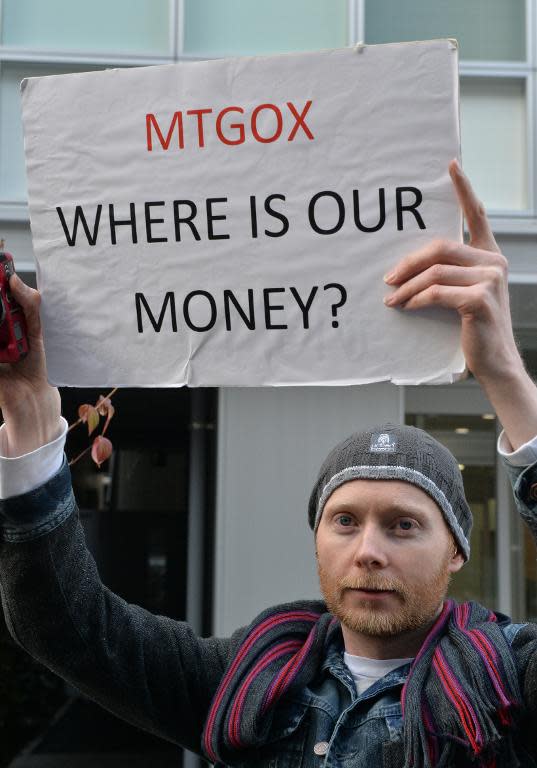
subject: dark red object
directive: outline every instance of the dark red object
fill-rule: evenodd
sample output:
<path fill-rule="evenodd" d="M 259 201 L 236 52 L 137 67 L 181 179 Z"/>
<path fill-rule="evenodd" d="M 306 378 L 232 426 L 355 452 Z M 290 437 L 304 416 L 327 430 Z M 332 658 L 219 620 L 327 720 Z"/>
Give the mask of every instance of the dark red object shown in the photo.
<path fill-rule="evenodd" d="M 28 352 L 27 329 L 25 317 L 22 308 L 14 299 L 9 288 L 9 279 L 15 270 L 12 254 L 0 250 L 0 362 L 14 363 L 25 357 Z"/>

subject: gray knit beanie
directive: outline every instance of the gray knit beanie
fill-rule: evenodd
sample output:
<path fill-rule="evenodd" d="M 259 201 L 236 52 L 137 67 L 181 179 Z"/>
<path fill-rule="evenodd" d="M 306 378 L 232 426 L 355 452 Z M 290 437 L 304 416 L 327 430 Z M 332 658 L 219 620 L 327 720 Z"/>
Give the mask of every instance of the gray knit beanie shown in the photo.
<path fill-rule="evenodd" d="M 462 477 L 457 461 L 450 451 L 424 431 L 414 427 L 397 425 L 388 423 L 363 432 L 355 433 L 337 445 L 329 454 L 322 466 L 309 500 L 308 514 L 310 526 L 316 533 L 326 501 L 336 488 L 348 481 L 356 479 L 390 479 L 407 481 L 421 488 L 436 502 L 465 559 L 469 560 L 470 552 L 469 538 L 473 522 L 472 514 L 465 497 Z"/>

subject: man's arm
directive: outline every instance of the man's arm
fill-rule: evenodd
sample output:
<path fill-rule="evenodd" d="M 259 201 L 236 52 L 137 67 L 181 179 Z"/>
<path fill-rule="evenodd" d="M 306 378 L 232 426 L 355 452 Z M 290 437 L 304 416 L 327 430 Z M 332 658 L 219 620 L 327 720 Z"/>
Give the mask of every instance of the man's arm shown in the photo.
<path fill-rule="evenodd" d="M 404 311 L 433 306 L 440 306 L 457 310 L 461 318 L 461 341 L 468 368 L 478 380 L 496 412 L 512 448 L 516 449 L 537 435 L 537 388 L 525 369 L 514 338 L 509 305 L 508 276 L 508 262 L 500 252 L 491 230 L 484 208 L 474 193 L 469 181 L 455 161 L 450 164 L 450 174 L 469 229 L 470 241 L 467 245 L 449 241 L 436 241 L 422 249 L 403 258 L 385 278 L 386 282 L 397 288 L 385 302 L 390 306 Z"/>
<path fill-rule="evenodd" d="M 138 727 L 199 753 L 202 729 L 208 706 L 225 668 L 231 640 L 197 638 L 188 624 L 157 616 L 136 605 L 129 604 L 102 584 L 94 559 L 87 548 L 71 484 L 70 471 L 62 451 L 58 452 L 58 439 L 63 435 L 59 391 L 48 384 L 39 313 L 39 293 L 14 276 L 10 280 L 10 290 L 23 308 L 27 320 L 30 352 L 18 363 L 0 365 L 0 403 L 5 423 L 1 431 L 1 471 L 9 465 L 11 476 L 0 481 L 0 592 L 7 626 L 15 641 L 29 654 L 111 712 Z"/>
<path fill-rule="evenodd" d="M 187 623 L 155 615 L 137 605 L 129 604 L 102 584 L 95 562 L 86 545 L 71 485 L 70 471 L 65 458 L 61 470 L 46 483 L 27 493 L 0 501 L 3 537 L 0 547 L 0 583 L 2 602 L 8 629 L 18 644 L 32 656 L 111 712 L 144 730 L 200 753 L 202 729 L 210 702 L 226 666 L 231 640 L 198 638 Z"/>

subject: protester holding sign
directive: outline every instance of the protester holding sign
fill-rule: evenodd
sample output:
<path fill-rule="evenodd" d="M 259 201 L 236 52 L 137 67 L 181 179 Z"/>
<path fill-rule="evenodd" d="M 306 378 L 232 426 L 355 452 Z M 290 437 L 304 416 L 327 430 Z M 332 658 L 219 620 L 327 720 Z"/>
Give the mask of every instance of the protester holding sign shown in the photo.
<path fill-rule="evenodd" d="M 84 540 L 63 449 L 66 427 L 57 390 L 48 384 L 39 315 L 39 294 L 14 276 L 10 287 L 27 314 L 30 352 L 22 362 L 1 369 L 0 402 L 4 416 L 0 464 L 2 540 L 0 563 L 3 608 L 11 635 L 31 655 L 112 712 L 139 727 L 196 752 L 219 765 L 262 766 L 317 766 L 326 758 L 334 766 L 499 766 L 534 765 L 537 758 L 537 624 L 518 624 L 473 602 L 458 604 L 445 598 L 450 577 L 468 560 L 471 519 L 455 457 L 420 429 L 387 425 L 353 435 L 334 449 L 323 466 L 310 498 L 309 521 L 314 531 L 320 581 L 325 600 L 291 603 L 268 610 L 230 638 L 198 638 L 188 625 L 126 603 L 103 585 Z M 449 241 L 433 242 L 398 262 L 386 281 L 395 288 L 388 303 L 399 312 L 437 305 L 459 312 L 465 359 L 492 403 L 504 427 L 498 446 L 511 478 L 519 512 L 535 536 L 537 532 L 537 388 L 526 373 L 513 337 L 509 309 L 506 259 L 499 252 L 483 209 L 455 161 L 449 169 L 471 233 L 469 246 Z"/>

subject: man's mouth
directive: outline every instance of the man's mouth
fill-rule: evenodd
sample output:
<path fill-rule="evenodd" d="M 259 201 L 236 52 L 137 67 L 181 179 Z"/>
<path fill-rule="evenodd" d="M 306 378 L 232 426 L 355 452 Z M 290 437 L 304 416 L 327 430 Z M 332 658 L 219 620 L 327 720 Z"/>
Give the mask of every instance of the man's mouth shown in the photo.
<path fill-rule="evenodd" d="M 349 590 L 362 596 L 375 597 L 388 596 L 386 595 L 395 594 L 395 590 L 388 589 L 366 588 L 358 587 L 360 588 L 353 588 Z"/>

